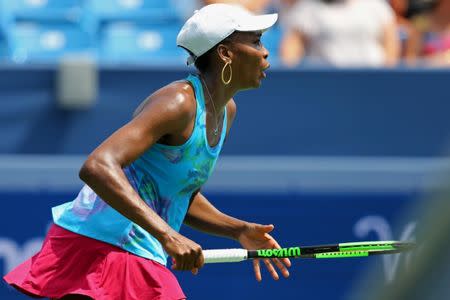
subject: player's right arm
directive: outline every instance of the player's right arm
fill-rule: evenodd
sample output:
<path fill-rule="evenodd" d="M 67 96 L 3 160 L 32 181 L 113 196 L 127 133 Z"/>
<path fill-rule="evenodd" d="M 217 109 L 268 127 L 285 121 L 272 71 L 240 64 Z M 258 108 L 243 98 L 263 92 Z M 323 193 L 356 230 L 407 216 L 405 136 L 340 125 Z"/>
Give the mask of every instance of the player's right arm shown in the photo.
<path fill-rule="evenodd" d="M 295 29 L 288 29 L 283 35 L 280 44 L 280 57 L 283 64 L 289 67 L 294 67 L 300 63 L 304 56 L 305 50 L 305 42 L 306 40 L 304 34 L 299 31 Z"/>
<path fill-rule="evenodd" d="M 115 132 L 91 153 L 83 165 L 79 173 L 80 178 L 96 192 L 103 200 L 120 213 L 147 231 L 160 241 L 164 249 L 176 260 L 176 269 L 183 270 L 191 270 L 203 266 L 203 258 L 200 246 L 176 232 L 154 211 L 148 206 L 133 188 L 122 170 L 140 156 L 161 138 L 169 136 L 177 136 L 186 131 L 187 127 L 191 125 L 196 112 L 195 100 L 192 89 L 188 84 L 178 82 L 167 86 L 156 92 L 148 98 L 139 113 L 127 124 Z"/>

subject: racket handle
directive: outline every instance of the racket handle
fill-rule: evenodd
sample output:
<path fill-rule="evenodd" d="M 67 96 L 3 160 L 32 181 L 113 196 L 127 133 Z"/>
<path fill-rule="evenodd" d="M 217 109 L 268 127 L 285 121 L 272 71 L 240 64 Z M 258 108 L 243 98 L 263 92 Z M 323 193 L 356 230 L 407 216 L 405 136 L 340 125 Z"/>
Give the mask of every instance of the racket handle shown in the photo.
<path fill-rule="evenodd" d="M 245 249 L 220 249 L 218 250 L 203 250 L 204 262 L 205 263 L 221 263 L 234 262 L 238 262 L 246 260 L 248 255 L 248 251 Z"/>

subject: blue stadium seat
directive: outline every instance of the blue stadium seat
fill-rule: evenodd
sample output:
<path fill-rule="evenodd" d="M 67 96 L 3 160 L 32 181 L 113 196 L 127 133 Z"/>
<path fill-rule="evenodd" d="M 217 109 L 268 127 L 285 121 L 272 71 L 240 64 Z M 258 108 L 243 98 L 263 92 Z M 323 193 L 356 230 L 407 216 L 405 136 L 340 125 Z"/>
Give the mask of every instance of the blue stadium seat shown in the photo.
<path fill-rule="evenodd" d="M 187 56 L 184 51 L 176 46 L 176 37 L 181 25 L 175 24 L 153 25 L 155 24 L 144 24 L 132 22 L 112 22 L 107 24 L 100 29 L 100 46 L 98 59 L 102 62 L 119 63 L 142 63 L 162 65 L 171 64 L 180 65 L 184 63 Z"/>
<path fill-rule="evenodd" d="M 78 53 L 94 53 L 92 39 L 79 25 L 73 23 L 39 22 L 16 22 L 9 27 L 8 34 L 8 41 L 9 55 L 13 61 L 18 63 L 29 62 L 55 62 L 64 55 Z"/>
<path fill-rule="evenodd" d="M 0 28 L 0 61 L 8 60 L 7 59 L 7 54 L 8 56 L 7 49 L 7 42 L 5 33 L 2 26 Z"/>
<path fill-rule="evenodd" d="M 83 7 L 86 0 L 13 0 L 15 1 L 7 0 L 1 0 L 1 6 L 5 13 L 10 17 L 11 21 L 47 20 L 70 20 L 75 21 L 80 19 Z"/>

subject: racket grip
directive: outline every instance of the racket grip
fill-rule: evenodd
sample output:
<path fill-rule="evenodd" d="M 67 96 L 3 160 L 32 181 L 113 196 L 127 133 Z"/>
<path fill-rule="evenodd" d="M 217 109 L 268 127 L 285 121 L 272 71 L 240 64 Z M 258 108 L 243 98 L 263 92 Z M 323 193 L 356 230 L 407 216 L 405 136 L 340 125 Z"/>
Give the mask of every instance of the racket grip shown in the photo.
<path fill-rule="evenodd" d="M 218 250 L 203 250 L 204 262 L 205 263 L 221 263 L 234 262 L 238 262 L 246 260 L 248 255 L 248 251 L 245 249 L 220 249 Z"/>

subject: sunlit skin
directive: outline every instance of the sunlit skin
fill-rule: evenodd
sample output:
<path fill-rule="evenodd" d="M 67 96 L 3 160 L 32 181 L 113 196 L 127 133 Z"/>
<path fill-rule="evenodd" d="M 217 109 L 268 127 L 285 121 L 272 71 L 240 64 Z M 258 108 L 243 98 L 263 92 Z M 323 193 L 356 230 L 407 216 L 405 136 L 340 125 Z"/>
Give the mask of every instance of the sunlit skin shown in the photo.
<path fill-rule="evenodd" d="M 111 206 L 154 236 L 173 259 L 173 268 L 177 270 L 191 270 L 195 275 L 204 263 L 201 246 L 175 231 L 144 202 L 130 184 L 122 169 L 135 160 L 156 143 L 171 145 L 180 145 L 186 142 L 193 131 L 196 112 L 196 102 L 193 88 L 187 81 L 176 81 L 160 89 L 148 97 L 137 109 L 132 120 L 114 133 L 89 155 L 80 172 L 80 178 L 88 184 L 95 192 Z M 210 67 L 204 72 L 200 74 L 208 88 L 204 87 L 205 102 L 207 111 L 206 126 L 208 142 L 211 146 L 217 145 L 222 129 L 228 134 L 236 113 L 236 106 L 233 97 L 238 91 L 258 87 L 266 76 L 264 72 L 269 66 L 267 59 L 269 54 L 260 41 L 261 32 L 235 32 L 216 47 L 210 59 Z M 261 225 L 236 219 L 219 211 L 199 191 L 192 195 L 191 204 L 185 218 L 185 224 L 205 232 L 238 240 L 246 249 L 273 248 L 281 247 L 269 233 L 273 230 L 274 225 Z M 263 260 L 272 277 L 277 280 L 279 276 L 276 267 L 284 277 L 290 276 L 287 267 L 291 266 L 288 259 Z M 230 84 L 224 85 L 221 78 L 222 68 L 226 62 L 231 62 L 233 75 Z M 255 260 L 253 265 L 256 279 L 262 280 L 259 260 Z M 222 128 L 222 122 L 225 105 L 227 109 L 227 128 Z M 217 124 L 220 130 L 218 135 L 212 134 Z M 230 75 L 227 68 L 226 79 Z"/>

